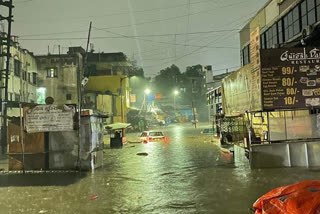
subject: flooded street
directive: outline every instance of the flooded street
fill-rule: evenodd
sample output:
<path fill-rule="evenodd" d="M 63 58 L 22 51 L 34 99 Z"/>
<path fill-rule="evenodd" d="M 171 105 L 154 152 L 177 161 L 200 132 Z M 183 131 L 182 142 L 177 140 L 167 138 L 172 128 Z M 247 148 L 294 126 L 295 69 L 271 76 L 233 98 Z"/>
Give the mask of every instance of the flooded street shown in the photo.
<path fill-rule="evenodd" d="M 162 130 L 169 138 L 167 143 L 160 142 L 145 144 L 128 144 L 122 149 L 106 149 L 104 156 L 104 166 L 93 173 L 73 174 L 48 174 L 18 175 L 0 175 L 0 213 L 111 213 L 216 213 L 220 214 L 233 213 L 249 213 L 249 209 L 257 198 L 268 191 L 276 187 L 310 179 L 319 179 L 319 171 L 315 169 L 275 169 L 251 170 L 244 164 L 228 164 L 221 156 L 217 142 L 204 141 L 207 137 L 200 136 L 201 127 L 196 129 L 189 124 L 183 125 L 173 125 Z M 145 152 L 149 156 L 139 156 L 135 154 Z M 129 136 L 138 136 L 138 132 Z"/>

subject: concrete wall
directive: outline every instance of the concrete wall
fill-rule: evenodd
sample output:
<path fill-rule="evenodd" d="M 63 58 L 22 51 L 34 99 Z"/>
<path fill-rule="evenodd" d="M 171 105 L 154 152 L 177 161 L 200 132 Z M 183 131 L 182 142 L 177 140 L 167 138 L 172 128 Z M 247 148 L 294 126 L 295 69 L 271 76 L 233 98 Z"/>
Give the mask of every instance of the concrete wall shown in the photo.
<path fill-rule="evenodd" d="M 250 23 L 248 23 L 240 32 L 240 49 L 244 49 L 242 48 L 247 45 L 249 43 L 250 39 Z"/>
<path fill-rule="evenodd" d="M 79 54 L 75 54 L 73 55 L 56 55 L 40 56 L 36 56 L 37 60 L 39 72 L 38 79 L 38 86 L 46 88 L 46 97 L 50 96 L 54 98 L 56 104 L 77 104 L 78 100 L 77 79 L 78 73 L 83 69 L 81 64 L 82 60 L 82 56 Z M 47 77 L 47 70 L 54 67 L 57 71 L 57 77 Z M 67 97 L 67 93 L 71 95 L 71 100 Z"/>
<path fill-rule="evenodd" d="M 297 4 L 297 3 L 301 1 L 302 0 L 284 0 L 283 3 L 282 2 L 279 6 L 279 10 L 280 14 L 285 13 L 293 6 Z"/>
<path fill-rule="evenodd" d="M 36 61 L 34 56 L 26 50 L 21 48 L 17 45 L 11 47 L 10 51 L 12 56 L 10 59 L 10 63 L 9 68 L 10 70 L 8 84 L 8 97 L 9 101 L 18 101 L 28 103 L 35 103 L 37 99 L 36 92 L 37 86 L 37 82 L 33 80 L 33 75 L 37 75 L 37 66 Z M 21 68 L 20 75 L 16 75 L 14 72 L 15 66 L 15 60 L 21 62 Z M 19 110 L 15 109 L 8 108 L 8 116 L 19 116 Z M 5 57 L 0 57 L 0 68 L 5 70 L 6 66 Z M 4 100 L 4 90 L 1 90 L 0 95 Z M 4 78 L 3 80 L 0 86 L 4 85 Z"/>
<path fill-rule="evenodd" d="M 260 145 L 253 145 L 250 154 L 250 160 L 251 168 L 265 168 L 288 167 L 320 167 L 320 156 L 318 155 L 320 151 L 320 142 L 316 141 L 312 142 L 295 142 L 274 144 Z"/>
<path fill-rule="evenodd" d="M 277 18 L 279 15 L 279 9 L 278 0 L 274 0 L 270 2 L 266 7 L 265 11 L 266 21 L 266 25 L 267 25 L 274 22 Z"/>
<path fill-rule="evenodd" d="M 251 20 L 250 25 L 250 32 L 254 31 L 257 27 L 262 28 L 266 25 L 266 13 L 265 9 L 263 9 Z"/>

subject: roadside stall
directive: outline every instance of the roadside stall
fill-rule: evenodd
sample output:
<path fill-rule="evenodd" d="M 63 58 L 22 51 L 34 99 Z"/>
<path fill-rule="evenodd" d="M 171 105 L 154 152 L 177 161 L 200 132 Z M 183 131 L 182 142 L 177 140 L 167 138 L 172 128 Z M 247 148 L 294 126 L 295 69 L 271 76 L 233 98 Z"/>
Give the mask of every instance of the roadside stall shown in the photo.
<path fill-rule="evenodd" d="M 20 124 L 14 121 L 10 124 L 8 145 L 9 147 L 9 170 L 76 170 L 80 169 L 85 170 L 92 170 L 98 167 L 102 166 L 103 156 L 103 123 L 105 116 L 88 114 L 84 112 L 81 116 L 81 126 L 79 131 L 76 107 L 75 105 L 37 105 L 35 106 L 25 106 L 23 110 L 23 121 L 21 115 Z"/>
<path fill-rule="evenodd" d="M 110 148 L 121 148 L 126 141 L 126 136 L 125 138 L 126 130 L 132 124 L 126 123 L 115 123 L 113 124 L 107 125 L 106 128 L 109 131 L 110 135 Z"/>

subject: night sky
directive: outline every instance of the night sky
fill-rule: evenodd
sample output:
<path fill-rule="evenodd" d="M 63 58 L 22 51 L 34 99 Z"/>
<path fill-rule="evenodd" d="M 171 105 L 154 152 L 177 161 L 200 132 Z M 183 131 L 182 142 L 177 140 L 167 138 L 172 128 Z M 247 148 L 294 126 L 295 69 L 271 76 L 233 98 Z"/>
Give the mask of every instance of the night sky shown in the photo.
<path fill-rule="evenodd" d="M 49 46 L 51 54 L 57 54 L 59 44 L 62 52 L 66 53 L 69 46 L 85 46 L 90 21 L 94 22 L 91 34 L 95 52 L 123 52 L 130 58 L 136 59 L 139 65 L 143 67 L 147 76 L 154 76 L 163 68 L 175 63 L 184 71 L 186 66 L 198 64 L 213 65 L 213 69 L 218 73 L 224 72 L 228 67 L 230 71 L 240 65 L 239 48 L 239 31 L 258 10 L 265 4 L 268 0 L 15 0 L 13 34 L 19 36 L 19 41 L 23 47 L 37 54 L 47 54 Z"/>

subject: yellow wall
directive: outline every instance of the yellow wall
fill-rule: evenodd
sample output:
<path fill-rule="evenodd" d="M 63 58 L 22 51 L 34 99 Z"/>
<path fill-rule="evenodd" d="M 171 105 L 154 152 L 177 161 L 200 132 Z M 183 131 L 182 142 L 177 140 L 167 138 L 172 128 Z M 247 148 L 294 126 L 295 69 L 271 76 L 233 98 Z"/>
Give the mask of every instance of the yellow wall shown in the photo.
<path fill-rule="evenodd" d="M 122 100 L 122 104 L 124 117 L 124 121 L 122 122 L 126 122 L 126 116 L 129 110 L 130 104 L 128 101 L 129 97 L 129 80 L 127 76 L 119 75 L 115 75 L 111 76 L 91 76 L 86 86 L 85 87 L 86 90 L 91 91 L 97 92 L 104 93 L 107 91 L 109 91 L 116 96 L 116 115 L 114 115 L 114 122 L 121 122 L 121 100 Z M 120 82 L 122 78 L 122 98 L 119 96 L 120 88 Z"/>
<path fill-rule="evenodd" d="M 108 95 L 98 95 L 97 98 L 97 110 L 98 110 L 105 113 L 112 113 L 112 96 Z"/>

